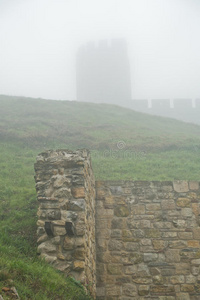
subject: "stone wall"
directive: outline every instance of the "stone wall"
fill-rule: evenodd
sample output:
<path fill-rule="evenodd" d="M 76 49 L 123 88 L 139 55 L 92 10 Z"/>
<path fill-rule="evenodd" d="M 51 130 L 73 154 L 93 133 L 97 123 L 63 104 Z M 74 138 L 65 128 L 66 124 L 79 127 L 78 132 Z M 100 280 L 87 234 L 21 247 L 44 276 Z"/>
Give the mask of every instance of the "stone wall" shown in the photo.
<path fill-rule="evenodd" d="M 177 181 L 173 182 L 136 182 L 121 181 L 105 182 L 97 181 L 96 186 L 97 197 L 96 202 L 96 230 L 97 252 L 97 299 L 121 299 L 126 300 L 131 299 L 178 300 L 200 299 L 200 250 L 199 246 L 200 236 L 200 224 L 199 211 L 200 191 L 198 182 Z"/>
<path fill-rule="evenodd" d="M 94 176 L 92 172 L 90 156 L 87 150 L 70 151 L 66 150 L 58 150 L 56 151 L 46 151 L 38 156 L 35 166 L 36 176 L 35 175 L 37 194 L 39 203 L 38 216 L 38 253 L 56 268 L 80 281 L 89 288 L 92 295 L 100 300 L 127 300 L 131 299 L 140 300 L 195 300 L 200 299 L 200 188 L 199 182 L 176 181 L 172 182 L 124 181 L 97 181 L 95 186 Z"/>
<path fill-rule="evenodd" d="M 39 203 L 38 216 L 38 232 L 38 251 L 39 255 L 54 266 L 54 267 L 68 275 L 72 276 L 87 286 L 93 296 L 95 296 L 96 282 L 96 276 L 95 217 L 95 184 L 91 166 L 90 156 L 87 150 L 74 151 L 58 150 L 56 151 L 47 151 L 38 155 L 35 167 L 36 176 L 35 176 L 37 195 Z"/>

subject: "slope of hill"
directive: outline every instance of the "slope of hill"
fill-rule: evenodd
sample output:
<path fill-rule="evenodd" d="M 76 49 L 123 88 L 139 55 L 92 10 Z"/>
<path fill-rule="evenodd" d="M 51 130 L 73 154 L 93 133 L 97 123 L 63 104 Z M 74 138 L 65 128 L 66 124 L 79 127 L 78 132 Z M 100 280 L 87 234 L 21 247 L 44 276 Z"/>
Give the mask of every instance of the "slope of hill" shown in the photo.
<path fill-rule="evenodd" d="M 44 263 L 40 263 L 35 257 L 36 249 L 36 215 L 37 205 L 34 184 L 34 173 L 33 166 L 36 155 L 46 149 L 66 148 L 71 149 L 85 147 L 91 149 L 94 173 L 97 179 L 168 180 L 178 179 L 199 180 L 200 158 L 200 126 L 189 124 L 171 119 L 147 115 L 116 106 L 102 104 L 80 103 L 72 101 L 55 101 L 17 97 L 0 96 L 0 225 L 1 229 L 0 242 L 0 288 L 10 284 L 15 285 L 22 299 L 84 299 L 84 291 L 78 287 L 77 282 L 68 282 L 59 274 Z M 69 298 L 70 289 L 74 289 L 76 293 Z"/>

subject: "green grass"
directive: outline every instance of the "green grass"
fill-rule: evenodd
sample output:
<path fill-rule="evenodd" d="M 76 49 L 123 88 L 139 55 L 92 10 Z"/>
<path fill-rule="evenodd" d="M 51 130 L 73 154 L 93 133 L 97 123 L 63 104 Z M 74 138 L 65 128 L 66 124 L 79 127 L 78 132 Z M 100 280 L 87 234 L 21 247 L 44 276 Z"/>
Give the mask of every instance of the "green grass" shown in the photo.
<path fill-rule="evenodd" d="M 84 290 L 72 279 L 66 279 L 58 272 L 44 262 L 39 261 L 36 255 L 36 219 L 37 205 L 34 178 L 34 164 L 37 154 L 47 149 L 67 148 L 65 149 L 89 148 L 92 154 L 92 163 L 96 179 L 111 180 L 125 179 L 130 180 L 172 180 L 176 179 L 199 180 L 200 160 L 200 126 L 188 124 L 171 119 L 154 117 L 116 106 L 101 104 L 82 103 L 66 101 L 50 101 L 39 99 L 29 99 L 14 97 L 0 96 L 0 247 L 0 287 L 14 285 L 17 289 L 21 299 L 88 299 L 84 294 Z"/>

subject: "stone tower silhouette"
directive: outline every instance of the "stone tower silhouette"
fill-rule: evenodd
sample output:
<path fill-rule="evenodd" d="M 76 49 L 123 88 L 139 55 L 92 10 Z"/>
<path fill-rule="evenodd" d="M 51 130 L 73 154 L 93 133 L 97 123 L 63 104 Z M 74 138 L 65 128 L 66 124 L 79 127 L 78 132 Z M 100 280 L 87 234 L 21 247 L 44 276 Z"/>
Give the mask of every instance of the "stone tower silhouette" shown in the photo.
<path fill-rule="evenodd" d="M 92 42 L 79 48 L 76 61 L 77 97 L 77 101 L 84 101 L 100 103 L 102 102 L 116 104 L 122 104 L 131 100 L 131 91 L 130 68 L 127 50 L 127 45 L 125 39 L 112 39 L 109 44 L 107 40 L 100 40 L 97 46 Z"/>

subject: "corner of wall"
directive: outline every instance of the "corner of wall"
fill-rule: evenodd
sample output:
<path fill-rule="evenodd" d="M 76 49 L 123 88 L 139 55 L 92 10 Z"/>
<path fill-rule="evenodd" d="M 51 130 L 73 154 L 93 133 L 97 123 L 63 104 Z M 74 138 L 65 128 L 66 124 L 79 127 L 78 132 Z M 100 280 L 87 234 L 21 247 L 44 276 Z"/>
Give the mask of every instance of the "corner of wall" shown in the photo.
<path fill-rule="evenodd" d="M 38 155 L 35 165 L 35 176 L 37 196 L 39 203 L 37 228 L 38 242 L 38 252 L 41 258 L 43 258 L 57 269 L 63 272 L 68 276 L 72 276 L 86 286 L 94 298 L 96 291 L 96 257 L 95 234 L 95 183 L 91 165 L 90 153 L 86 150 L 79 150 L 75 151 L 61 150 L 53 151 L 49 150 Z"/>

